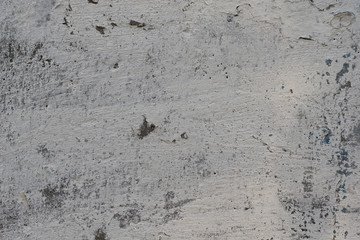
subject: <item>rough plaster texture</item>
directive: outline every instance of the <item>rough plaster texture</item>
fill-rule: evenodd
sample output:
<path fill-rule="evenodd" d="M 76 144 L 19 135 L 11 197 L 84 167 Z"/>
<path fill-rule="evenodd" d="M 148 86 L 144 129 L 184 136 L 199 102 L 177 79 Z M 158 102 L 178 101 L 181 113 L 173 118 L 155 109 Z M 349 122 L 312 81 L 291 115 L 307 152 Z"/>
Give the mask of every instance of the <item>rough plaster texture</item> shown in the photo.
<path fill-rule="evenodd" d="M 360 2 L 356 0 L 254 0 L 247 1 L 217 0 L 121 0 L 1 0 L 0 6 L 0 239 L 75 239 L 84 240 L 151 239 L 360 239 L 360 81 L 359 76 Z"/>

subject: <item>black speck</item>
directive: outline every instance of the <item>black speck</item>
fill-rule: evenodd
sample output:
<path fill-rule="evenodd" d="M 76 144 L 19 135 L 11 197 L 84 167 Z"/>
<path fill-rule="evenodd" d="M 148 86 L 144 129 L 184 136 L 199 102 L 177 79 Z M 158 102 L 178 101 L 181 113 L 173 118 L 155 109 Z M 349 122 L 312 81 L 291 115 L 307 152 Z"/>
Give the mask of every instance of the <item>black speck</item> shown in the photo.
<path fill-rule="evenodd" d="M 99 34 L 104 34 L 105 27 L 101 26 L 96 26 L 96 30 L 99 32 L 101 33 Z"/>
<path fill-rule="evenodd" d="M 88 0 L 88 3 L 97 4 L 98 4 L 99 0 Z"/>
<path fill-rule="evenodd" d="M 157 127 L 153 124 L 149 124 L 146 119 L 146 117 L 144 117 L 143 122 L 143 123 L 140 127 L 138 135 L 139 138 L 142 139 L 153 131 Z"/>
<path fill-rule="evenodd" d="M 65 26 L 70 27 L 69 24 L 69 23 L 65 17 L 64 18 L 64 22 L 61 24 L 67 25 Z"/>
<path fill-rule="evenodd" d="M 303 40 L 312 41 L 314 40 L 310 37 L 299 37 L 299 40 Z"/>
<path fill-rule="evenodd" d="M 137 21 L 133 20 L 130 20 L 129 24 L 132 26 L 143 27 L 147 25 L 145 23 L 141 23 Z"/>
<path fill-rule="evenodd" d="M 181 138 L 186 139 L 188 139 L 188 136 L 186 132 L 185 132 L 181 134 Z"/>

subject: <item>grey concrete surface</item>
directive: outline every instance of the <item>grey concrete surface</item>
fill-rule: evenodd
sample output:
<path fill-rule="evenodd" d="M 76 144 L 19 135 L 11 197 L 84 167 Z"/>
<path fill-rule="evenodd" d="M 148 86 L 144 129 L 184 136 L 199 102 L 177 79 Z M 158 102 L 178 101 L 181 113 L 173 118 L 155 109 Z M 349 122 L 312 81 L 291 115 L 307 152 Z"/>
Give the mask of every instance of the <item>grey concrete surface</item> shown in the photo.
<path fill-rule="evenodd" d="M 211 0 L 117 0 L 1 0 L 0 6 L 0 239 L 39 240 L 77 239 L 82 240 L 149 239 L 333 239 L 360 239 L 360 84 L 359 73 L 360 5 L 359 0 L 225 0 L 221 1 Z"/>

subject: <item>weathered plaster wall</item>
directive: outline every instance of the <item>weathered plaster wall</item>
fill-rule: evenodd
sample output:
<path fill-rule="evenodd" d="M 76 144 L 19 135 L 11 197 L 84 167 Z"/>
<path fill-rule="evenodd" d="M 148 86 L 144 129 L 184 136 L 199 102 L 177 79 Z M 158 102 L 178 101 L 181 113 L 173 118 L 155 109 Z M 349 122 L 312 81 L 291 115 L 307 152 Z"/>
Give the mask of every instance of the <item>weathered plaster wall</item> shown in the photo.
<path fill-rule="evenodd" d="M 1 0 L 0 6 L 0 239 L 79 239 L 83 240 L 146 239 L 360 239 L 360 86 L 359 73 L 360 5 L 359 0 L 252 0 L 248 1 L 184 0 L 37 0 Z"/>

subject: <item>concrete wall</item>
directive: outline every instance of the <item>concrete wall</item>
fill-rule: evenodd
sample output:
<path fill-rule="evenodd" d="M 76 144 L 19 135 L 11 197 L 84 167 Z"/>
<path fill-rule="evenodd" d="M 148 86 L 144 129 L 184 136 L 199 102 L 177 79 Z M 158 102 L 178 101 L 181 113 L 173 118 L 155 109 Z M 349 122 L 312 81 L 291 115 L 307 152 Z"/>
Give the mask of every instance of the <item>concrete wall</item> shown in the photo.
<path fill-rule="evenodd" d="M 359 0 L 251 0 L 247 1 L 217 0 L 117 0 L 2 0 L 0 6 L 0 239 L 52 239 L 106 240 L 126 239 L 360 239 L 360 86 L 359 73 L 360 5 Z"/>

